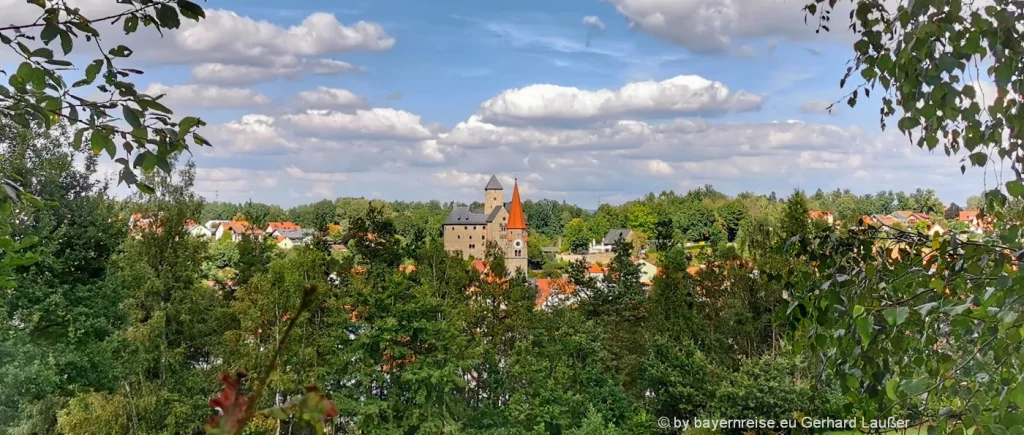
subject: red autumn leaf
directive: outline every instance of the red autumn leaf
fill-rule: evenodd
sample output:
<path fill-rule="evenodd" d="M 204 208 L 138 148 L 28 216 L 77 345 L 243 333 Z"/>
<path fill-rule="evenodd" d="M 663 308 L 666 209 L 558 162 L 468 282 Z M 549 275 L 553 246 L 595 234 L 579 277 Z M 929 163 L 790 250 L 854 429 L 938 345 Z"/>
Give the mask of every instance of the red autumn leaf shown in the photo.
<path fill-rule="evenodd" d="M 246 414 L 249 404 L 249 398 L 242 393 L 242 383 L 247 375 L 243 372 L 237 372 L 236 374 L 224 373 L 220 375 L 219 381 L 223 386 L 218 395 L 209 401 L 210 407 L 219 411 L 219 415 L 212 416 L 207 422 L 207 428 L 217 428 L 225 430 L 237 430 L 241 418 Z"/>

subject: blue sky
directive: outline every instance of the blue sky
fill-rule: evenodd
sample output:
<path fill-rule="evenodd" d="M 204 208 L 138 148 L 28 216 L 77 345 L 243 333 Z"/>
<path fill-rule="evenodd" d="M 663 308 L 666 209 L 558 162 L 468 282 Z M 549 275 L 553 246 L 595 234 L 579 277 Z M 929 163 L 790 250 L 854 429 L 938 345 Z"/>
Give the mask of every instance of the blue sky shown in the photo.
<path fill-rule="evenodd" d="M 945 201 L 959 202 L 993 184 L 997 174 L 975 168 L 960 176 L 959 158 L 919 151 L 896 133 L 879 131 L 876 100 L 862 100 L 855 110 L 842 105 L 835 114 L 822 113 L 822 106 L 846 94 L 837 85 L 852 53 L 852 40 L 837 18 L 831 35 L 815 35 L 813 26 L 803 24 L 802 3 L 790 0 L 581 0 L 494 2 L 451 0 L 428 2 L 388 0 L 338 2 L 322 1 L 207 1 L 208 19 L 162 38 L 146 33 L 131 40 L 136 62 L 147 72 L 139 87 L 164 94 L 178 114 L 197 114 L 209 123 L 204 132 L 215 148 L 194 151 L 199 171 L 196 190 L 209 199 L 259 201 L 287 206 L 341 196 L 362 196 L 396 200 L 478 200 L 492 172 L 508 185 L 517 176 L 525 198 L 565 200 L 591 209 L 599 202 L 621 203 L 652 191 L 682 191 L 708 183 L 728 193 L 849 188 L 858 193 L 933 187 Z M 101 13 L 112 7 L 107 0 L 78 0 L 84 10 Z M 0 0 L 0 7 L 21 8 L 22 0 Z"/>

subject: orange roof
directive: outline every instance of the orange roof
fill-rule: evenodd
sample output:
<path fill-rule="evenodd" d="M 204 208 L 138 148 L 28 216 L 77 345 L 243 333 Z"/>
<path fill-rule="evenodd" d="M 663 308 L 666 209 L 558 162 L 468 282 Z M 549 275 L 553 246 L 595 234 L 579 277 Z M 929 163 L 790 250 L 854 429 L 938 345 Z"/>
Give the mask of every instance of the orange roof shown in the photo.
<path fill-rule="evenodd" d="M 825 219 L 833 214 L 829 211 L 809 210 L 809 217 L 812 219 Z"/>
<path fill-rule="evenodd" d="M 588 268 L 588 272 L 592 274 L 601 274 L 605 273 L 605 270 L 600 266 L 595 263 L 591 263 Z"/>
<path fill-rule="evenodd" d="M 488 269 L 488 265 L 486 261 L 478 259 L 476 259 L 472 261 L 472 266 L 476 269 L 481 273 L 485 273 Z"/>
<path fill-rule="evenodd" d="M 574 287 L 568 279 L 564 278 L 558 278 L 554 279 L 550 278 L 540 278 L 536 280 L 538 291 L 536 301 L 536 305 L 538 308 L 542 307 L 547 300 L 551 297 L 552 293 L 556 294 L 572 294 L 574 291 Z"/>
<path fill-rule="evenodd" d="M 284 230 L 298 230 L 302 229 L 302 227 L 290 221 L 284 222 L 268 222 L 268 227 L 271 231 Z"/>
<path fill-rule="evenodd" d="M 276 237 L 276 241 L 279 243 L 285 239 L 287 238 L 284 236 L 280 236 L 280 235 Z"/>
<path fill-rule="evenodd" d="M 979 210 L 963 210 L 959 212 L 958 220 L 963 221 L 968 221 L 972 219 L 977 217 L 980 212 Z"/>
<path fill-rule="evenodd" d="M 515 229 L 520 230 L 524 230 L 527 228 L 519 193 L 517 181 L 516 182 L 513 191 L 508 220 L 506 227 L 506 229 L 511 230 Z"/>
<path fill-rule="evenodd" d="M 696 276 L 697 273 L 700 269 L 701 268 L 697 266 L 687 267 L 687 272 L 691 275 Z"/>
<path fill-rule="evenodd" d="M 416 271 L 416 269 L 415 265 L 411 264 L 402 264 L 404 265 L 400 265 L 399 270 L 408 274 Z"/>

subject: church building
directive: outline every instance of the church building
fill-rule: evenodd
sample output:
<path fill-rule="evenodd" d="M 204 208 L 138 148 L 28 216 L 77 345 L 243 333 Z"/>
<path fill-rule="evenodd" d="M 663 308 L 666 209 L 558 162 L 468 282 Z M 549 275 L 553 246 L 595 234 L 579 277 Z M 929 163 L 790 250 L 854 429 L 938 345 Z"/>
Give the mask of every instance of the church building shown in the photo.
<path fill-rule="evenodd" d="M 492 175 L 484 190 L 484 207 L 482 211 L 471 211 L 469 207 L 455 207 L 445 220 L 443 227 L 445 249 L 450 252 L 461 251 L 463 258 L 484 259 L 488 242 L 493 241 L 504 251 L 506 268 L 511 274 L 518 269 L 527 270 L 527 225 L 521 202 L 517 183 L 515 183 L 510 202 L 504 203 L 503 188 L 496 177 Z"/>

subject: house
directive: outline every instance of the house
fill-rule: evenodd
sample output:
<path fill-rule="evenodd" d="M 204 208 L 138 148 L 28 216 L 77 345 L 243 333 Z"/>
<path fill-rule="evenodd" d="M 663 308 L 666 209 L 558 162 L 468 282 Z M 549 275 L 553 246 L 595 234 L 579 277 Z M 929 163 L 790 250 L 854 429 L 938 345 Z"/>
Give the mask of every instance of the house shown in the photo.
<path fill-rule="evenodd" d="M 637 265 L 640 271 L 640 281 L 645 287 L 649 287 L 653 285 L 653 278 L 658 272 L 658 268 L 654 264 L 642 259 L 634 259 L 634 264 Z"/>
<path fill-rule="evenodd" d="M 192 221 L 186 221 L 186 230 L 190 236 L 201 238 L 205 238 L 212 237 L 214 233 L 210 229 L 203 225 L 199 225 Z"/>
<path fill-rule="evenodd" d="M 587 272 L 589 277 L 598 280 L 603 280 L 607 270 L 599 265 L 595 263 L 591 263 L 588 267 Z"/>
<path fill-rule="evenodd" d="M 301 230 L 302 227 L 290 221 L 284 222 L 268 222 L 265 232 L 270 235 L 275 236 L 279 235 L 276 232 L 280 230 Z"/>
<path fill-rule="evenodd" d="M 203 225 L 213 233 L 215 233 L 218 227 L 219 227 L 223 224 L 230 223 L 230 220 L 209 220 Z"/>
<path fill-rule="evenodd" d="M 926 231 L 926 234 L 933 236 L 941 236 L 945 234 L 946 230 L 937 222 L 931 222 Z"/>
<path fill-rule="evenodd" d="M 292 240 L 282 235 L 277 235 L 279 236 L 274 237 L 278 247 L 286 250 L 294 248 L 296 245 Z"/>
<path fill-rule="evenodd" d="M 992 231 L 994 221 L 991 216 L 982 216 L 979 210 L 973 209 L 975 210 L 963 210 L 959 212 L 958 221 L 967 223 L 970 231 L 981 234 L 984 231 Z"/>
<path fill-rule="evenodd" d="M 296 230 L 280 229 L 275 231 L 275 237 L 278 241 L 278 245 L 281 246 L 281 237 L 290 241 L 288 249 L 295 246 L 305 246 L 312 240 L 314 233 L 312 230 L 298 229 Z"/>
<path fill-rule="evenodd" d="M 589 253 L 593 253 L 612 252 L 616 243 L 621 239 L 629 243 L 633 242 L 634 234 L 633 230 L 627 229 L 610 229 L 602 240 L 600 244 L 593 240 L 589 248 Z"/>
<path fill-rule="evenodd" d="M 235 242 L 241 241 L 242 235 L 247 233 L 258 239 L 262 240 L 265 234 L 262 230 L 255 228 L 249 223 L 245 221 L 230 221 L 219 225 L 214 235 L 218 240 L 225 236 L 225 234 L 230 234 L 231 240 Z"/>
<path fill-rule="evenodd" d="M 889 215 L 906 225 L 911 225 L 919 221 L 931 221 L 931 217 L 926 214 L 922 213 L 915 212 L 907 210 L 903 210 L 894 212 Z"/>
<path fill-rule="evenodd" d="M 820 220 L 825 221 L 829 225 L 835 225 L 834 217 L 831 211 L 809 210 L 809 215 L 810 219 L 815 220 Z"/>
<path fill-rule="evenodd" d="M 554 307 L 572 304 L 576 298 L 573 284 L 566 278 L 537 278 L 534 283 L 537 287 L 536 306 L 537 309 L 549 310 Z"/>
<path fill-rule="evenodd" d="M 884 215 L 876 214 L 870 216 L 871 224 L 874 225 L 879 225 L 888 227 L 892 227 L 898 224 L 902 224 L 902 222 L 896 218 L 889 215 Z"/>

